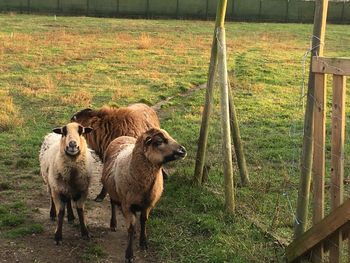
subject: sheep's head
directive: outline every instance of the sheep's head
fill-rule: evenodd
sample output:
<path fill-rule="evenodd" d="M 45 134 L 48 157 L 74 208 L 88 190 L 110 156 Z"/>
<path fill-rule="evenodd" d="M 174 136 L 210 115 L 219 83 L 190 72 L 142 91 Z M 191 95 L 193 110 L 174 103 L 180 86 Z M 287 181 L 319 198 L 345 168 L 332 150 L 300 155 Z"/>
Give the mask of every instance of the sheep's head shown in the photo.
<path fill-rule="evenodd" d="M 174 160 L 183 159 L 187 153 L 185 148 L 174 140 L 165 130 L 152 128 L 140 136 L 141 140 L 142 138 L 143 144 L 144 154 L 148 160 L 155 164 L 163 164 Z"/>
<path fill-rule="evenodd" d="M 61 127 L 53 129 L 53 132 L 57 133 L 62 135 L 61 142 L 61 149 L 64 150 L 65 154 L 69 155 L 70 156 L 77 156 L 81 152 L 81 148 L 82 148 L 86 147 L 86 143 L 84 137 L 83 139 L 82 134 L 84 134 L 88 133 L 92 131 L 92 128 L 88 127 L 84 127 L 79 124 L 75 122 L 73 122 Z"/>
<path fill-rule="evenodd" d="M 76 113 L 71 117 L 71 121 L 73 122 L 77 122 L 85 126 L 90 126 L 91 124 L 91 118 L 95 116 L 95 111 L 89 108 L 86 108 Z"/>

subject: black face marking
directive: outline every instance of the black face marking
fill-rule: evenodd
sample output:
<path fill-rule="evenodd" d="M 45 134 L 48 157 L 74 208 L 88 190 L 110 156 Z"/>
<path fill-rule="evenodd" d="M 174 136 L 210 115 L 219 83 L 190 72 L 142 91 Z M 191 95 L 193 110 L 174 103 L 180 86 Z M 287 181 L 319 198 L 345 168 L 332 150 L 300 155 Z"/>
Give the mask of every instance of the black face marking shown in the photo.
<path fill-rule="evenodd" d="M 78 131 L 79 135 L 82 135 L 84 129 L 80 124 L 78 127 Z"/>
<path fill-rule="evenodd" d="M 63 137 L 67 136 L 67 128 L 65 125 L 62 129 L 62 135 Z"/>

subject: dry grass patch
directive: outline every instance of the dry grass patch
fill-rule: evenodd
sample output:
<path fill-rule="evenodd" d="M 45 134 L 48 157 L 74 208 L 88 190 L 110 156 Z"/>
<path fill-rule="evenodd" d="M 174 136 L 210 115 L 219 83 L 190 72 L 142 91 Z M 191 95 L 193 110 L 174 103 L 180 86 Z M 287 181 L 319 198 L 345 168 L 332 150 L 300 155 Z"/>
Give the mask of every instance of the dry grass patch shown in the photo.
<path fill-rule="evenodd" d="M 8 91 L 0 90 L 0 106 L 1 104 L 0 111 L 0 132 L 8 131 L 22 124 L 24 120 L 20 117 L 20 113 L 13 101 L 13 99 L 10 95 Z"/>
<path fill-rule="evenodd" d="M 138 49 L 148 49 L 152 47 L 152 40 L 150 36 L 148 34 L 142 33 L 138 41 Z"/>
<path fill-rule="evenodd" d="M 66 105 L 75 105 L 81 107 L 87 107 L 91 106 L 92 97 L 93 97 L 90 93 L 83 91 L 75 91 L 75 92 L 68 94 L 62 97 L 61 98 L 62 103 Z"/>
<path fill-rule="evenodd" d="M 35 96 L 35 97 L 53 93 L 56 89 L 57 87 L 56 82 L 52 77 L 51 75 L 36 76 L 34 75 L 26 75 L 23 80 L 21 84 L 22 88 L 21 90 L 23 95 L 30 96 Z"/>

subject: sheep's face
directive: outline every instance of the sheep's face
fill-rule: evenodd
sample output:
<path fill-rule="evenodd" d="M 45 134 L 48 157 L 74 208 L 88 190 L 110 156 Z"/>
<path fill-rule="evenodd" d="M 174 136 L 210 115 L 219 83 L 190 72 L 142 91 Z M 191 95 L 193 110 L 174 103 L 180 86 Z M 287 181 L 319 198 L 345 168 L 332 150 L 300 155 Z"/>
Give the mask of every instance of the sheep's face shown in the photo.
<path fill-rule="evenodd" d="M 187 153 L 185 148 L 176 142 L 165 130 L 161 129 L 154 129 L 154 128 L 142 134 L 142 138 L 144 143 L 144 152 L 147 159 L 151 162 L 155 164 L 162 164 L 166 163 L 170 161 L 181 159 L 185 157 Z"/>
<path fill-rule="evenodd" d="M 88 108 L 85 109 L 80 111 L 76 113 L 71 117 L 71 121 L 79 123 L 85 126 L 90 126 L 91 124 L 91 118 L 94 117 L 94 112 L 92 109 Z"/>
<path fill-rule="evenodd" d="M 82 148 L 85 147 L 85 140 L 82 136 L 82 134 L 88 133 L 92 131 L 92 128 L 88 127 L 84 127 L 77 123 L 73 122 L 61 127 L 53 129 L 53 132 L 57 133 L 62 135 L 61 142 L 61 150 L 63 150 L 64 151 L 66 155 L 72 156 L 76 156 L 80 154 Z"/>

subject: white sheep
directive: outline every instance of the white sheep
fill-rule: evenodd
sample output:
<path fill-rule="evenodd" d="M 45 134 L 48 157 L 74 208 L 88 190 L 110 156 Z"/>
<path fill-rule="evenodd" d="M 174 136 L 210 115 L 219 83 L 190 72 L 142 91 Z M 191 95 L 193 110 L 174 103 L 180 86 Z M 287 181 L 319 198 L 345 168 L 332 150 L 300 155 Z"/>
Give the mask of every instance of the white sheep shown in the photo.
<path fill-rule="evenodd" d="M 163 190 L 163 186 L 162 165 L 167 162 L 183 158 L 187 155 L 185 148 L 177 143 L 165 130 L 153 128 L 142 134 L 136 139 L 132 137 L 124 136 L 116 138 L 109 144 L 104 157 L 104 163 L 102 175 L 102 182 L 104 186 L 109 194 L 111 201 L 111 216 L 110 227 L 112 231 L 115 231 L 116 225 L 115 206 L 116 204 L 120 206 L 128 228 L 128 244 L 125 255 L 126 261 L 131 262 L 133 258 L 133 244 L 136 216 L 136 212 L 141 211 L 140 220 L 141 227 L 140 242 L 140 247 L 147 250 L 147 241 L 145 225 L 150 212 L 160 198 Z"/>
<path fill-rule="evenodd" d="M 41 174 L 48 187 L 51 199 L 50 217 L 53 221 L 58 215 L 57 226 L 54 237 L 57 245 L 62 239 L 62 227 L 66 204 L 67 206 L 68 221 L 72 222 L 74 219 L 73 211 L 71 205 L 71 200 L 75 203 L 80 223 L 81 234 L 85 238 L 89 238 L 89 234 L 85 223 L 84 212 L 84 204 L 88 194 L 88 188 L 91 180 L 92 170 L 92 156 L 90 151 L 88 150 L 86 140 L 82 135 L 91 132 L 93 128 L 84 127 L 77 123 L 73 122 L 62 127 L 53 129 L 53 133 L 48 134 L 45 138 L 42 144 L 39 157 Z"/>

